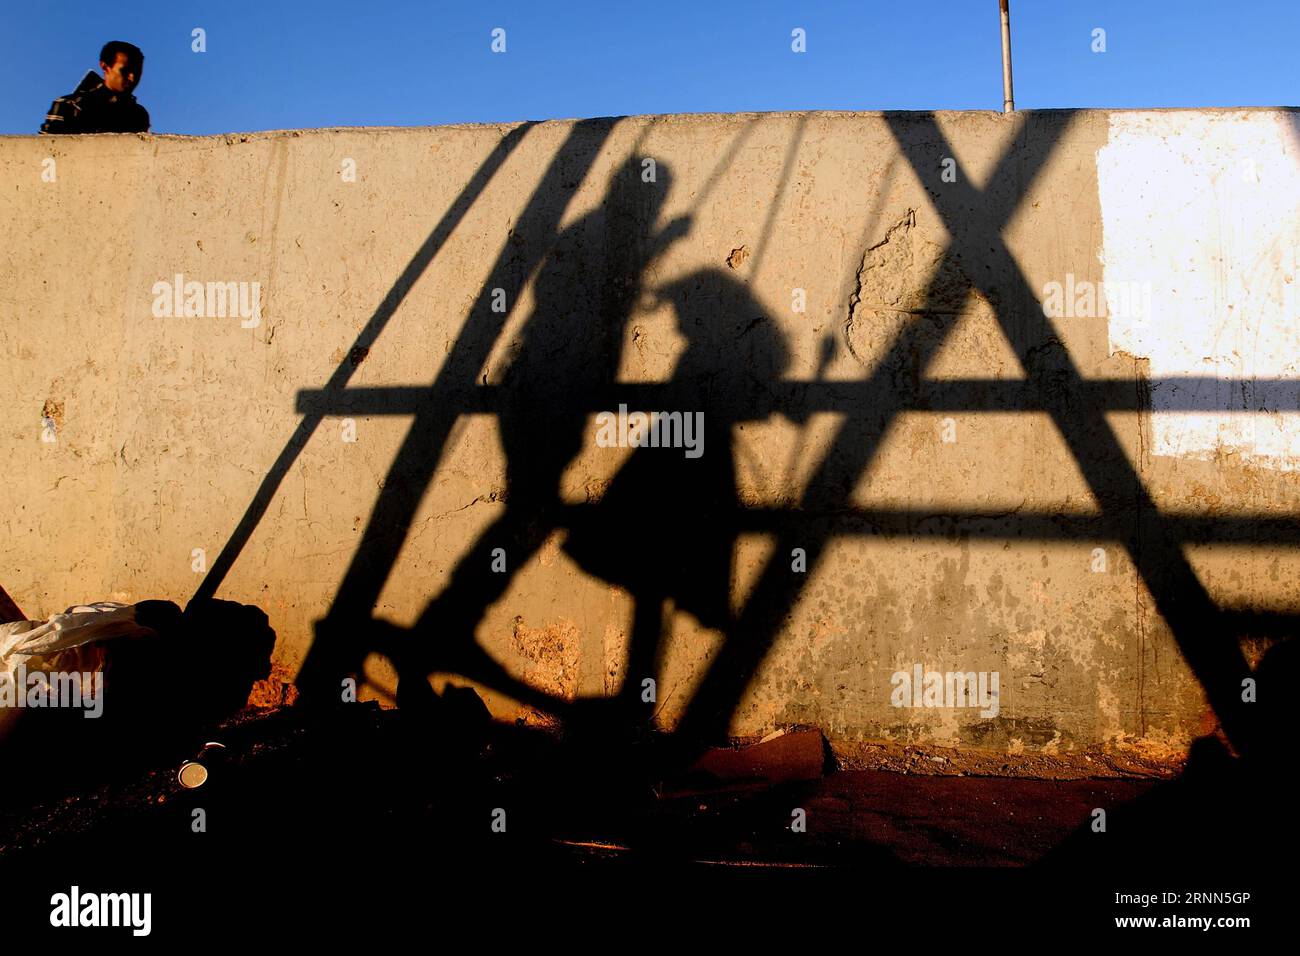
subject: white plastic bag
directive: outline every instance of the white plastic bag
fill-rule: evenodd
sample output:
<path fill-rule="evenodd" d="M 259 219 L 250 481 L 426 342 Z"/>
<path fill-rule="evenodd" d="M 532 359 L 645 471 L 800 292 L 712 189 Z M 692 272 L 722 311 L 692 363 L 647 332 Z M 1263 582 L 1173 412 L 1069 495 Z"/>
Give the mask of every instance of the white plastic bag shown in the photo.
<path fill-rule="evenodd" d="M 78 706 L 84 716 L 97 717 L 102 713 L 102 695 L 109 642 L 118 638 L 157 633 L 136 621 L 136 606 L 106 601 L 75 606 L 44 621 L 25 620 L 0 624 L 0 742 L 6 739 L 24 713 L 33 707 Z M 63 688 L 56 699 L 54 688 Z"/>
<path fill-rule="evenodd" d="M 26 665 L 34 658 L 45 659 L 80 646 L 125 636 L 154 633 L 151 629 L 139 625 L 135 619 L 135 606 L 112 602 L 97 602 L 93 604 L 75 606 L 44 621 L 22 621 L 0 624 L 0 671 L 12 673 L 21 665 Z"/>

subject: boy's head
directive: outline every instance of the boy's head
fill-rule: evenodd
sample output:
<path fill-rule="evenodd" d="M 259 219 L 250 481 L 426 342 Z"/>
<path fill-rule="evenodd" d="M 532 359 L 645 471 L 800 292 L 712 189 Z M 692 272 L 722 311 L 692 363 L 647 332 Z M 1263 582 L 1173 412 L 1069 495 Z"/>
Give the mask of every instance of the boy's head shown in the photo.
<path fill-rule="evenodd" d="M 103 72 L 105 87 L 117 93 L 130 93 L 138 84 L 142 73 L 144 56 L 139 48 L 127 42 L 114 40 L 104 45 L 100 54 L 100 66 Z"/>

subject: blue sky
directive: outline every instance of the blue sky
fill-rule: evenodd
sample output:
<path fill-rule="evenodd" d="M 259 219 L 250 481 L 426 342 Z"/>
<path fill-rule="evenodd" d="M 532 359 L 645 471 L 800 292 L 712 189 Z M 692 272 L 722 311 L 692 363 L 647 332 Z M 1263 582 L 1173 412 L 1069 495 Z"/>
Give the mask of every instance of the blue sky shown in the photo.
<path fill-rule="evenodd" d="M 153 131 L 192 134 L 329 126 L 422 125 L 653 113 L 809 109 L 998 109 L 1001 105 L 997 0 L 649 0 L 536 0 L 437 2 L 330 0 L 125 0 L 116 4 L 81 0 L 8 0 L 0 10 L 0 34 L 9 39 L 10 93 L 0 100 L 0 133 L 35 133 L 52 98 L 73 88 L 107 39 L 125 39 L 143 47 L 147 64 L 137 95 L 152 115 Z M 1011 0 L 1017 105 L 1021 108 L 1243 106 L 1295 105 L 1300 99 L 1300 0 Z M 791 29 L 807 31 L 807 53 L 791 53 Z M 491 53 L 491 30 L 506 30 L 506 53 Z M 206 30 L 207 52 L 192 52 L 191 30 Z M 1093 29 L 1106 30 L 1106 53 L 1091 51 Z"/>

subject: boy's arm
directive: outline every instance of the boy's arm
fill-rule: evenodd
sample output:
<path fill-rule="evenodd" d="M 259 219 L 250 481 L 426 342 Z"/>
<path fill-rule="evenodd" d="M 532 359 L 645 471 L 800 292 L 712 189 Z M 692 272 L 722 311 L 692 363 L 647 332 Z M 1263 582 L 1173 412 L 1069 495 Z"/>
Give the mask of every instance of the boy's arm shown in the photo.
<path fill-rule="evenodd" d="M 59 133 L 74 133 L 79 131 L 80 121 L 79 122 L 80 106 L 73 97 L 59 97 L 52 103 L 45 120 L 39 131 L 44 134 Z"/>
<path fill-rule="evenodd" d="M 71 94 L 57 98 L 52 104 L 40 129 L 40 133 L 77 133 L 83 131 L 80 116 L 81 112 L 80 95 L 93 89 L 100 84 L 100 77 L 92 70 L 88 70 Z"/>

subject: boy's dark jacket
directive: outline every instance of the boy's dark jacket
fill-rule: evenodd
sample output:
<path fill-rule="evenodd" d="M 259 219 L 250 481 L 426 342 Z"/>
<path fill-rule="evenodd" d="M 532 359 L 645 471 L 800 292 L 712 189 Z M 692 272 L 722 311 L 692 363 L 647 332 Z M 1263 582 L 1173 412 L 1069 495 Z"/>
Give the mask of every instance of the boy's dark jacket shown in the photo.
<path fill-rule="evenodd" d="M 115 93 L 106 87 L 101 76 L 89 70 L 73 92 L 54 101 L 41 128 L 41 133 L 147 132 L 150 124 L 148 112 L 131 93 Z"/>

